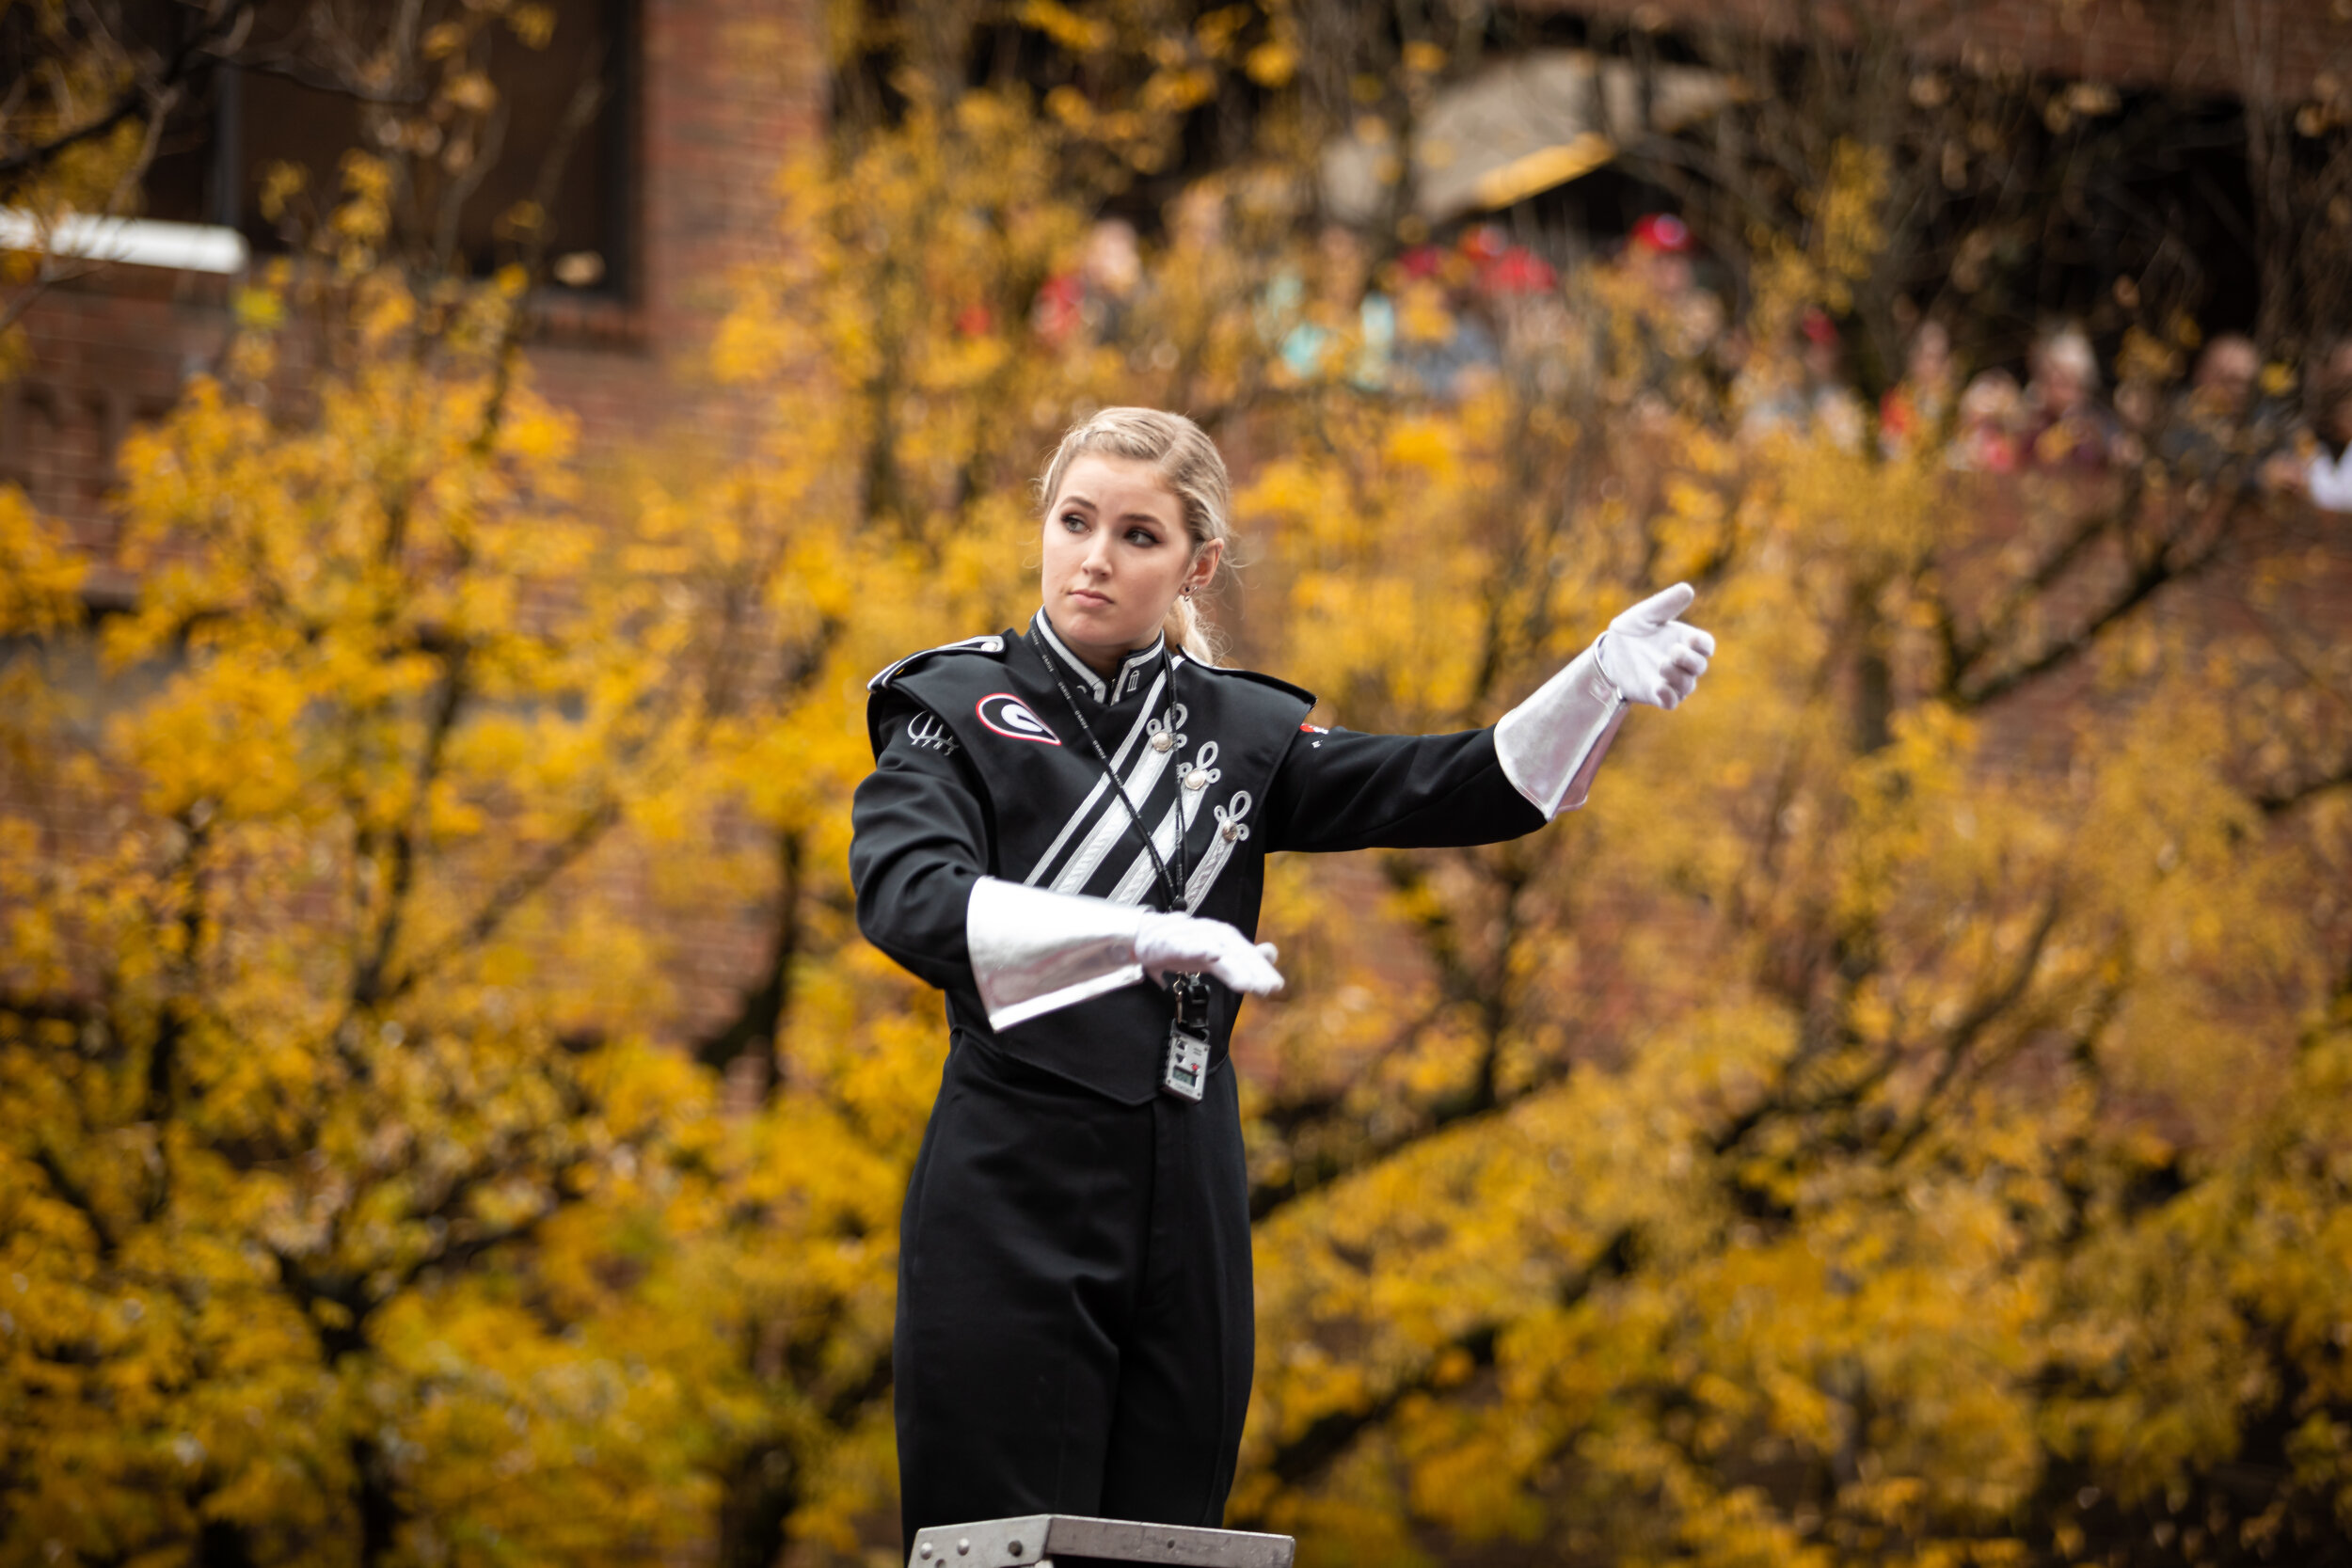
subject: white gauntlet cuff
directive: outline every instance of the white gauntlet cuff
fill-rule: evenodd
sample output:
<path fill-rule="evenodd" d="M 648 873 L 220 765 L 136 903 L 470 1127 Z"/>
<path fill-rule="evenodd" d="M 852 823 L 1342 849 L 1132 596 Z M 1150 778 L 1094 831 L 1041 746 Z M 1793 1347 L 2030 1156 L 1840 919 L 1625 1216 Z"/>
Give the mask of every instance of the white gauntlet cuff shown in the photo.
<path fill-rule="evenodd" d="M 1140 981 L 1145 975 L 1136 958 L 1136 937 L 1152 911 L 1095 897 L 1057 893 L 984 876 L 975 883 L 967 902 L 966 933 L 970 963 L 992 1028 L 1002 1029 Z"/>
<path fill-rule="evenodd" d="M 1624 717 L 1627 701 L 1601 668 L 1597 642 L 1578 656 L 1495 725 L 1496 752 L 1506 779 L 1549 819 L 1584 803 L 1592 779 Z"/>

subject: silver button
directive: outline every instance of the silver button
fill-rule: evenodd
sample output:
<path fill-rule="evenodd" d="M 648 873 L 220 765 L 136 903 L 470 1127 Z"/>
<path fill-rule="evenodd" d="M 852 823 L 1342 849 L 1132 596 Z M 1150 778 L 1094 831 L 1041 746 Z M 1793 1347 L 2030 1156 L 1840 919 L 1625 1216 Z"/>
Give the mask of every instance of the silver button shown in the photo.
<path fill-rule="evenodd" d="M 1022 1540 L 1014 1539 L 1009 1543 L 1008 1548 L 1009 1555 L 1017 1558 L 1023 1554 L 1025 1548 Z"/>
<path fill-rule="evenodd" d="M 1175 743 L 1173 736 L 1166 731 L 1152 735 L 1150 744 L 1154 751 L 1164 753 L 1172 750 Z"/>
<path fill-rule="evenodd" d="M 1185 776 L 1183 784 L 1185 788 L 1196 791 L 1206 787 L 1209 781 L 1206 769 L 1197 769 Z"/>
<path fill-rule="evenodd" d="M 1220 830 L 1220 835 L 1225 841 L 1232 842 L 1237 840 L 1239 832 L 1238 825 L 1233 823 L 1227 823 Z"/>
<path fill-rule="evenodd" d="M 933 1544 L 930 1542 L 923 1542 L 918 1548 L 918 1555 L 921 1559 L 930 1560 L 934 1554 L 935 1548 Z"/>
<path fill-rule="evenodd" d="M 967 1537 L 958 1540 L 957 1548 L 959 1555 L 967 1555 L 970 1550 L 970 1543 Z"/>

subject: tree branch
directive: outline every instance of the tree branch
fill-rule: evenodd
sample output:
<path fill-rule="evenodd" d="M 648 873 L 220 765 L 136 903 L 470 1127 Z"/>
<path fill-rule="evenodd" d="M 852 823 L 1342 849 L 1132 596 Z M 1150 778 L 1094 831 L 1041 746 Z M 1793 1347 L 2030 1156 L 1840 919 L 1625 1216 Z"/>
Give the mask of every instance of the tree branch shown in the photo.
<path fill-rule="evenodd" d="M 1405 1047 L 1445 1008 L 1469 1004 L 1479 1007 L 1484 1039 L 1469 1081 L 1420 1106 L 1422 1117 L 1399 1132 L 1366 1139 L 1343 1155 L 1293 1163 L 1282 1178 L 1252 1183 L 1248 1205 L 1253 1223 L 1452 1127 L 1505 1111 L 1567 1076 L 1565 1061 L 1506 1088 L 1500 1080 L 1501 1053 L 1512 1012 L 1506 990 L 1511 948 L 1518 931 L 1516 900 L 1529 879 L 1522 870 L 1500 874 L 1506 891 L 1498 954 L 1482 975 L 1464 958 L 1449 915 L 1438 909 L 1418 922 L 1440 977 L 1440 998 L 1395 1034 L 1379 1053 L 1384 1056 Z M 1345 1091 L 1310 1095 L 1276 1107 L 1264 1117 L 1291 1136 L 1319 1121 L 1337 1120 L 1346 1102 Z M 1383 868 L 1397 890 L 1409 893 L 1424 880 L 1420 865 L 1402 852 L 1386 858 Z"/>
<path fill-rule="evenodd" d="M 2217 524 L 2235 513 L 2235 505 L 2225 499 L 2215 511 L 2193 520 L 2216 522 L 2204 542 L 2184 554 L 2175 552 L 2187 539 L 2189 529 L 2167 532 L 2143 561 L 2131 570 L 2124 582 L 2068 637 L 1975 684 L 1952 679 L 1945 694 L 1958 708 L 1970 709 L 1985 706 L 2023 686 L 2067 664 L 2092 648 L 2105 631 L 2129 616 L 2161 589 L 2201 573 L 2220 560 L 2230 531 Z"/>
<path fill-rule="evenodd" d="M 81 1215 L 96 1241 L 101 1263 L 111 1263 L 119 1254 L 119 1243 L 111 1226 L 87 1189 L 71 1176 L 45 1139 L 33 1150 L 34 1163 L 41 1171 L 57 1196 Z"/>
<path fill-rule="evenodd" d="M 1935 1074 L 1909 1122 L 1889 1143 L 1883 1163 L 1891 1166 L 1901 1159 L 1933 1122 L 1943 1096 L 1960 1073 L 1970 1047 L 1995 1020 L 2014 1006 L 2026 994 L 2061 913 L 2062 900 L 2055 890 L 2046 899 L 2034 929 L 2011 973 L 2002 984 L 1982 996 L 1950 1028 L 1936 1050 L 1941 1058 Z"/>
<path fill-rule="evenodd" d="M 1407 1398 L 1438 1387 L 1454 1354 L 1467 1354 L 1474 1368 L 1493 1367 L 1502 1323 L 1488 1321 L 1466 1328 L 1429 1354 L 1420 1367 L 1359 1407 L 1325 1413 L 1295 1437 L 1276 1447 L 1265 1465 L 1286 1487 L 1310 1482 L 1344 1453 L 1359 1436 L 1386 1420 Z M 1552 1304 L 1557 1310 L 1574 1307 L 1601 1285 L 1625 1277 L 1632 1266 L 1636 1231 L 1629 1225 L 1613 1233 L 1584 1267 L 1565 1278 L 1554 1292 Z"/>
<path fill-rule="evenodd" d="M 242 40 L 252 20 L 255 0 L 236 0 L 219 21 L 194 35 L 172 54 L 158 75 L 135 77 L 100 116 L 43 142 L 0 156 L 0 181 L 42 167 L 82 143 L 103 136 L 146 107 L 159 112 L 187 77 L 196 71 L 200 57 L 210 55 L 215 64 Z"/>
<path fill-rule="evenodd" d="M 778 833 L 779 879 L 775 929 L 770 958 L 759 983 L 742 994 L 735 1016 L 724 1025 L 700 1038 L 691 1049 L 696 1059 L 715 1069 L 723 1069 L 746 1051 L 764 1042 L 772 1055 L 780 1043 L 791 999 L 791 970 L 799 957 L 802 936 L 801 913 L 803 840 L 800 832 L 787 832 Z"/>
<path fill-rule="evenodd" d="M 360 964 L 352 981 L 354 1006 L 366 1008 L 380 1000 L 384 974 L 403 926 L 415 878 L 418 836 L 425 831 L 431 792 L 439 776 L 447 744 L 469 692 L 469 644 L 457 643 L 447 657 L 440 689 L 429 719 L 414 778 L 407 821 L 392 832 L 390 849 L 392 861 L 382 916 L 372 951 Z"/>
<path fill-rule="evenodd" d="M 547 847 L 536 862 L 509 877 L 457 931 L 432 948 L 380 990 L 379 1001 L 389 1003 L 405 996 L 455 955 L 476 946 L 493 935 L 526 899 L 540 891 L 590 848 L 603 833 L 621 819 L 619 802 L 608 799 L 588 810 L 564 836 Z"/>
<path fill-rule="evenodd" d="M 2352 786 L 2352 760 L 2347 760 L 2332 771 L 2320 774 L 2287 786 L 2266 790 L 2253 796 L 2253 803 L 2267 816 L 2278 816 L 2316 797 L 2335 789 Z"/>

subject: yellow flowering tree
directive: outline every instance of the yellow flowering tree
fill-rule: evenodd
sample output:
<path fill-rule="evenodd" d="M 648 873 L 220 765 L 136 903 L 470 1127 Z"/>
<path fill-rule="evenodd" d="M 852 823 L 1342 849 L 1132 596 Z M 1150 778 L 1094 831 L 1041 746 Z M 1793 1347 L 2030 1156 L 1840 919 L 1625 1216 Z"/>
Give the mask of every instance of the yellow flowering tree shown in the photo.
<path fill-rule="evenodd" d="M 807 1102 L 770 1120 L 723 1116 L 725 1084 L 676 1046 L 675 953 L 640 916 L 726 889 L 737 866 L 710 827 L 742 781 L 747 680 L 776 662 L 733 599 L 728 547 L 658 498 L 585 494 L 571 422 L 534 393 L 521 350 L 536 240 L 528 214 L 512 214 L 517 264 L 478 282 L 456 273 L 432 221 L 453 197 L 443 135 L 375 135 L 401 153 L 345 157 L 339 192 L 275 177 L 264 198 L 308 238 L 240 293 L 231 352 L 120 452 L 121 562 L 137 572 L 137 602 L 92 624 L 76 597 L 86 562 L 13 489 L 0 496 L 0 610 L 8 641 L 0 860 L 0 1558 L 13 1561 L 588 1561 L 667 1554 L 709 1536 L 748 1427 L 794 1431 L 790 1399 L 830 1410 L 821 1368 L 735 1356 L 735 1306 L 776 1234 L 886 1233 L 887 1207 Z M 475 66 L 492 26 L 544 41 L 544 10 L 491 6 L 389 40 L 377 131 L 430 126 L 469 141 L 498 107 Z M 888 1308 L 850 1311 L 853 1244 L 829 1239 L 832 1275 L 787 1242 L 783 1304 L 852 1319 L 818 1341 L 835 1351 Z M 729 1251 L 758 1212 L 760 1251 Z"/>
<path fill-rule="evenodd" d="M 85 625 L 74 553 L 18 499 L 0 500 L 0 1558 L 115 1561 L 860 1560 L 894 1556 L 888 1351 L 898 1198 L 939 1070 L 939 1003 L 857 939 L 845 876 L 848 795 L 866 768 L 864 679 L 908 650 L 1018 622 L 1034 601 L 1028 477 L 1070 420 L 1114 400 L 1193 410 L 1235 461 L 1248 573 L 1221 601 L 1241 658 L 1318 690 L 1323 722 L 1408 732 L 1487 723 L 1648 590 L 1688 577 L 1723 654 L 1688 709 L 1631 717 L 1584 813 L 1511 846 L 1277 863 L 1263 918 L 1292 984 L 1244 1026 L 1262 1359 L 1232 1522 L 1297 1531 L 1310 1562 L 2329 1561 L 2352 1490 L 2352 1391 L 2344 1378 L 2352 746 L 2339 533 L 2296 508 L 2145 464 L 2094 478 L 1956 473 L 1933 440 L 1892 460 L 1796 429 L 1741 439 L 1708 364 L 1631 271 L 1588 265 L 1497 305 L 1499 347 L 1449 381 L 1425 369 L 1456 321 L 1429 281 L 1310 242 L 1319 135 L 1359 109 L 1401 127 L 1476 50 L 1405 8 L 1357 49 L 1328 5 L 946 12 L 930 30 L 842 9 L 834 139 L 779 186 L 780 259 L 745 274 L 714 361 L 756 451 L 724 466 L 640 452 L 594 491 L 518 353 L 520 277 L 465 283 L 398 251 L 401 166 L 355 159 L 317 254 L 246 296 L 238 351 L 123 455 L 137 605 Z M 1848 137 L 1749 247 L 1764 370 L 1801 314 L 1911 276 L 1889 148 Z M 766 954 L 716 1019 L 681 995 L 698 919 L 757 927 Z M 1255 129 L 1197 180 L 1172 174 L 1216 107 Z M 1132 267 L 1095 226 L 1108 206 L 1148 221 Z M 1394 293 L 1393 344 L 1359 298 L 1367 277 Z M 974 57 L 1015 59 L 1017 81 L 968 86 Z"/>
<path fill-rule="evenodd" d="M 137 606 L 72 638 L 72 571 L 43 571 L 37 526 L 11 545 L 11 633 L 54 635 L 11 661 L 0 1098 L 6 1108 L 6 1550 L 22 1557 L 120 1561 L 201 1544 L 226 1560 L 448 1558 L 513 1533 L 552 1557 L 680 1538 L 700 1485 L 676 1448 L 629 1435 L 679 1428 L 689 1391 L 671 1367 L 640 1352 L 661 1304 L 634 1275 L 660 1208 L 645 1181 L 690 1143 L 706 1087 L 634 1026 L 655 980 L 606 906 L 546 894 L 691 767 L 712 719 L 690 608 L 581 515 L 568 426 L 516 376 L 511 323 L 520 281 L 417 287 L 401 269 L 357 260 L 382 221 L 382 170 L 358 159 L 336 227 L 344 267 L 254 290 L 227 377 L 195 381 L 171 417 L 124 447 L 126 546 L 142 580 Z M 328 320 L 296 394 L 272 363 L 290 313 Z M 110 700 L 81 702 L 94 662 Z"/>
<path fill-rule="evenodd" d="M 1348 280 L 1295 238 L 1311 192 L 1272 116 L 1269 156 L 1182 192 L 1104 334 L 1056 344 L 1020 315 L 1051 245 L 1074 246 L 1083 209 L 1010 193 L 1057 121 L 1031 132 L 1017 97 L 930 101 L 794 199 L 798 264 L 759 283 L 732 327 L 737 364 L 850 367 L 778 396 L 796 492 L 870 541 L 918 541 L 865 623 L 889 630 L 850 672 L 919 643 L 886 619 L 910 607 L 946 636 L 1016 621 L 1028 603 L 1020 483 L 1060 421 L 1111 398 L 1194 408 L 1242 461 L 1249 588 L 1227 604 L 1246 657 L 1322 691 L 1331 721 L 1412 731 L 1486 722 L 1649 588 L 1689 576 L 1726 652 L 1689 712 L 1636 716 L 1587 815 L 1517 846 L 1283 867 L 1265 916 L 1294 983 L 1247 1031 L 1262 1308 L 1258 1392 L 1233 1522 L 1298 1530 L 1315 1561 L 1518 1552 L 1579 1560 L 1959 1561 L 2308 1551 L 2340 1528 L 2344 1390 L 2327 1338 L 2345 1298 L 2341 1170 L 2312 1164 L 2339 1130 L 2329 1086 L 2344 1071 L 2342 658 L 2311 626 L 2329 599 L 2293 587 L 2321 536 L 2295 508 L 2144 465 L 2097 480 L 1956 474 L 1933 442 L 1896 461 L 1800 434 L 1739 440 L 1699 362 L 1656 376 L 1641 280 L 1604 267 L 1565 279 L 1566 330 L 1510 336 L 1491 372 L 1441 396 L 1368 356 Z M 1885 265 L 1886 158 L 1845 143 L 1756 263 L 1755 339 L 1771 356 L 1806 306 L 1839 308 Z"/>
<path fill-rule="evenodd" d="M 1254 1095 L 1262 1362 L 1236 1517 L 1298 1532 L 1315 1560 L 1395 1561 L 1499 1549 L 1571 1561 L 2224 1560 L 2318 1553 L 2344 1528 L 2346 1385 L 2329 1338 L 2352 1296 L 2340 1141 L 2352 992 L 2342 894 L 2352 742 L 2326 620 L 2345 563 L 2312 514 L 2144 467 L 2087 482 L 2059 472 L 2010 483 L 1953 473 L 1940 446 L 1890 461 L 1788 432 L 1741 443 L 1702 404 L 1661 413 L 1612 392 L 1606 334 L 1563 400 L 1511 375 L 1450 409 L 1317 387 L 1278 423 L 1243 510 L 1267 558 L 1252 614 L 1268 665 L 1325 694 L 1332 722 L 1429 731 L 1484 722 L 1654 586 L 1688 578 L 1723 652 L 1688 710 L 1633 716 L 1581 816 L 1496 849 L 1284 868 L 1268 896 L 1292 983 L 1251 1031 L 1276 1068 Z M 1873 159 L 1840 152 L 1814 211 L 1759 274 L 1759 320 L 1784 319 L 1875 259 Z"/>

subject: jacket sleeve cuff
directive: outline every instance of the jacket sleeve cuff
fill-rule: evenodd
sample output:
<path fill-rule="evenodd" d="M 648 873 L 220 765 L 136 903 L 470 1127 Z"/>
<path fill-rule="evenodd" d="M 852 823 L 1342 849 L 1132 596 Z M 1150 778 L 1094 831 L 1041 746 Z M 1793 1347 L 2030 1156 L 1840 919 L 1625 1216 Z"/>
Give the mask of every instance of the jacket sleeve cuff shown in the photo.
<path fill-rule="evenodd" d="M 1549 819 L 1584 804 L 1594 775 L 1624 719 L 1628 702 L 1601 667 L 1597 641 L 1495 724 L 1495 745 L 1499 761 L 1508 781 Z"/>
<path fill-rule="evenodd" d="M 1002 1029 L 1143 980 L 1144 973 L 1135 955 L 1135 941 L 1147 911 L 1100 898 L 1056 893 L 984 876 L 974 883 L 966 908 L 966 937 L 973 974 L 992 1028 Z"/>

